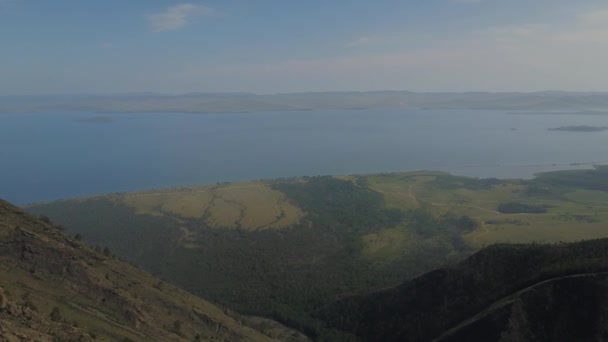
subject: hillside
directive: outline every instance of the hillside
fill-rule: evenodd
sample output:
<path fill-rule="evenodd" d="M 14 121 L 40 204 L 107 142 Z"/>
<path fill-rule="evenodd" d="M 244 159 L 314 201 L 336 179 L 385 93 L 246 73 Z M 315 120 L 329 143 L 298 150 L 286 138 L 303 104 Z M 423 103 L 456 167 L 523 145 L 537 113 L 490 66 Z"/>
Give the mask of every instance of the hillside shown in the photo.
<path fill-rule="evenodd" d="M 430 272 L 396 287 L 372 294 L 344 299 L 320 310 L 316 315 L 333 327 L 352 333 L 361 341 L 477 341 L 597 341 L 606 339 L 608 319 L 605 308 L 608 296 L 608 239 L 568 244 L 546 245 L 496 245 L 482 250 L 459 264 Z"/>
<path fill-rule="evenodd" d="M 27 208 L 34 213 L 46 215 L 64 226 L 69 233 L 82 235 L 84 241 L 103 247 L 108 246 L 112 252 L 200 296 L 247 314 L 268 317 L 287 324 L 314 337 L 322 334 L 319 324 L 308 315 L 316 308 L 346 295 L 397 284 L 405 279 L 458 258 L 468 251 L 459 234 L 474 229 L 475 223 L 455 215 L 441 215 L 436 217 L 424 210 L 417 211 L 418 215 L 407 215 L 400 210 L 385 208 L 383 194 L 350 181 L 326 176 L 241 184 L 222 184 L 210 187 L 115 195 L 49 203 Z M 377 234 L 384 239 L 395 234 L 403 249 L 384 257 L 375 254 L 380 250 L 365 241 Z M 405 223 L 418 221 L 422 224 L 431 224 L 438 234 L 431 236 L 418 234 Z"/>
<path fill-rule="evenodd" d="M 243 324 L 243 318 L 198 298 L 112 257 L 107 253 L 98 253 L 82 242 L 68 237 L 61 232 L 59 227 L 37 219 L 5 202 L 0 200 L 0 341 L 191 341 L 195 340 L 234 341 L 273 341 L 275 340 Z"/>
<path fill-rule="evenodd" d="M 320 340 L 327 337 L 322 322 L 310 315 L 320 308 L 341 298 L 395 286 L 418 275 L 460 260 L 485 246 L 502 242 L 518 243 L 574 241 L 607 237 L 608 193 L 605 188 L 606 168 L 598 167 L 593 169 L 542 174 L 532 180 L 476 179 L 429 171 L 332 177 L 307 177 L 118 194 L 38 204 L 27 208 L 33 213 L 45 215 L 65 226 L 69 234 L 81 234 L 84 241 L 102 248 L 106 246 L 115 254 L 202 297 L 244 313 L 276 319 Z"/>
<path fill-rule="evenodd" d="M 7 113 L 45 111 L 65 111 L 120 112 L 124 113 L 143 112 L 233 113 L 238 112 L 340 109 L 407 108 L 444 109 L 480 109 L 577 111 L 583 113 L 605 114 L 602 110 L 608 109 L 608 93 L 564 92 L 504 93 L 475 92 L 461 93 L 420 93 L 405 91 L 372 91 L 368 92 L 321 92 L 262 95 L 249 93 L 209 93 L 173 95 L 147 94 L 48 96 L 0 96 L 0 113 Z"/>

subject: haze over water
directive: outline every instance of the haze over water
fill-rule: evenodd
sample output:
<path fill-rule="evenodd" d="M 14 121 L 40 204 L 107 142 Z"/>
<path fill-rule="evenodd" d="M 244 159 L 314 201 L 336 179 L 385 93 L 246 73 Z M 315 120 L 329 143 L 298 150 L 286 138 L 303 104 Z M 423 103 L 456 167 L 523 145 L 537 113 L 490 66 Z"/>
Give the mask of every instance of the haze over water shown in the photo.
<path fill-rule="evenodd" d="M 502 111 L 456 110 L 374 110 L 297 111 L 225 114 L 145 113 L 136 114 L 58 113 L 2 114 L 0 119 L 0 198 L 20 204 L 98 194 L 230 181 L 238 181 L 307 175 L 344 174 L 417 170 L 440 170 L 466 176 L 508 178 L 531 177 L 535 172 L 571 168 L 571 163 L 601 162 L 608 160 L 608 132 L 567 132 L 546 130 L 555 127 L 577 125 L 608 126 L 608 115 L 511 115 Z"/>

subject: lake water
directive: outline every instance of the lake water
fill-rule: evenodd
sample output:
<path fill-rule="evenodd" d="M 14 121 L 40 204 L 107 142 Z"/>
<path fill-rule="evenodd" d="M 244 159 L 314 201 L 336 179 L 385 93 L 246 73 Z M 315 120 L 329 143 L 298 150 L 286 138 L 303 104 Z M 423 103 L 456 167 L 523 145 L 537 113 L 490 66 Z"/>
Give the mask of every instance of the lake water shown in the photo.
<path fill-rule="evenodd" d="M 576 115 L 511 115 L 501 111 L 457 110 L 358 110 L 271 112 L 232 114 L 147 113 L 143 114 L 50 113 L 0 114 L 0 197 L 19 204 L 97 194 L 229 181 L 236 181 L 306 175 L 345 174 L 416 170 L 444 170 L 455 174 L 484 177 L 530 177 L 538 171 L 572 168 L 569 164 L 580 162 L 602 162 L 608 160 L 608 132 L 583 133 L 579 132 L 547 131 L 547 128 L 574 125 L 608 126 L 608 116 Z M 90 120 L 101 115 L 104 119 Z"/>

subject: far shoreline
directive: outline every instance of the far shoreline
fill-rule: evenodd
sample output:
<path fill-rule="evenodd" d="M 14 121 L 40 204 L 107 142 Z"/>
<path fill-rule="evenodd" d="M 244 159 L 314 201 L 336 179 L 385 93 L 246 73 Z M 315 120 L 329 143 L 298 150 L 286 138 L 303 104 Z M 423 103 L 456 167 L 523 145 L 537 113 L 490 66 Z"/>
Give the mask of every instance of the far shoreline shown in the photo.
<path fill-rule="evenodd" d="M 205 182 L 190 184 L 183 184 L 163 186 L 161 185 L 137 189 L 128 189 L 70 196 L 40 200 L 36 200 L 25 203 L 15 203 L 23 208 L 54 202 L 63 201 L 76 201 L 85 200 L 93 198 L 117 196 L 129 194 L 136 194 L 181 191 L 188 191 L 192 189 L 197 188 L 220 186 L 229 186 L 238 184 L 255 183 L 262 183 L 276 180 L 294 178 L 293 179 L 320 176 L 343 177 L 368 176 L 372 175 L 393 174 L 416 174 L 433 175 L 442 174 L 477 179 L 524 180 L 530 180 L 536 178 L 541 174 L 551 172 L 591 170 L 597 166 L 608 166 L 608 161 L 602 162 L 577 162 L 565 164 L 561 163 L 545 164 L 496 165 L 477 165 L 463 166 L 431 170 L 406 170 L 378 171 L 354 173 L 342 174 L 320 175 L 301 175 L 277 177 L 273 178 L 248 179 L 229 181 Z M 511 168 L 526 167 L 537 168 L 537 171 L 532 173 L 529 177 L 497 177 L 489 176 L 485 177 L 473 176 L 469 174 L 463 174 L 459 172 L 455 172 L 456 169 L 479 168 L 479 167 L 502 168 L 506 167 Z"/>
<path fill-rule="evenodd" d="M 582 125 L 578 125 L 576 126 L 564 126 L 553 128 L 548 128 L 549 131 L 556 131 L 577 132 L 581 132 L 585 133 L 598 132 L 608 131 L 608 127 L 606 126 L 594 126 Z"/>

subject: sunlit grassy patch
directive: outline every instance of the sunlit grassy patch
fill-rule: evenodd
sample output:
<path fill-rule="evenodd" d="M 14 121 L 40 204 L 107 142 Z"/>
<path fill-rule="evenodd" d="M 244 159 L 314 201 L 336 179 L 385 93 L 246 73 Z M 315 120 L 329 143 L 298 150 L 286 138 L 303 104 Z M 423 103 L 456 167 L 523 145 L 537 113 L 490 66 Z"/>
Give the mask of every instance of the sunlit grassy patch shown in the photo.
<path fill-rule="evenodd" d="M 205 186 L 189 188 L 173 189 L 127 194 L 119 197 L 123 203 L 135 209 L 136 213 L 160 216 L 167 214 L 189 219 L 203 219 L 206 224 L 215 227 L 254 229 L 277 228 L 288 226 L 298 222 L 303 215 L 302 211 L 287 201 L 285 195 L 260 182 L 250 182 L 246 183 L 224 184 L 216 186 Z"/>
<path fill-rule="evenodd" d="M 159 210 L 164 201 L 162 193 L 136 193 L 130 194 L 124 196 L 122 200 L 125 204 L 135 209 L 136 214 L 143 214 L 154 215 L 158 216 L 162 215 L 162 211 Z"/>
<path fill-rule="evenodd" d="M 164 212 L 170 212 L 182 217 L 191 218 L 198 218 L 202 217 L 213 199 L 213 195 L 209 188 L 205 188 L 201 189 L 194 189 L 188 193 L 180 193 L 168 194 L 164 199 L 161 209 Z"/>
<path fill-rule="evenodd" d="M 472 247 L 477 248 L 499 242 L 510 242 L 514 243 L 574 241 L 585 239 L 608 237 L 608 193 L 603 191 L 579 190 L 569 192 L 559 191 L 560 195 L 537 197 L 526 195 L 526 184 L 518 180 L 508 180 L 487 185 L 482 181 L 442 175 L 434 177 L 426 175 L 410 176 L 406 174 L 368 175 L 369 187 L 384 194 L 386 207 L 407 210 L 417 206 L 428 208 L 438 215 L 453 213 L 470 216 L 481 223 L 476 230 L 463 235 L 464 240 Z M 499 204 L 508 202 L 524 203 L 528 205 L 539 205 L 547 207 L 547 212 L 538 214 L 502 214 L 496 211 Z M 382 240 L 375 236 L 368 236 L 366 242 L 368 252 L 381 245 Z"/>
<path fill-rule="evenodd" d="M 239 205 L 234 203 L 228 202 L 221 198 L 216 198 L 210 206 L 208 211 L 209 215 L 206 222 L 212 226 L 232 228 L 236 228 L 241 218 L 241 209 Z"/>
<path fill-rule="evenodd" d="M 365 256 L 377 259 L 392 259 L 400 255 L 405 250 L 415 243 L 416 239 L 415 234 L 412 233 L 402 228 L 391 228 L 389 229 L 385 229 L 379 232 L 370 234 L 363 236 L 363 241 L 364 245 L 363 252 Z"/>

